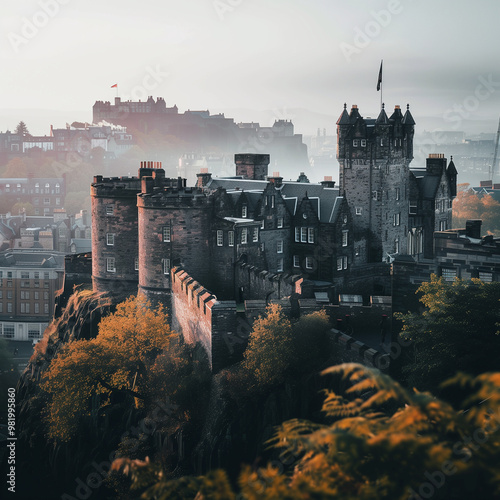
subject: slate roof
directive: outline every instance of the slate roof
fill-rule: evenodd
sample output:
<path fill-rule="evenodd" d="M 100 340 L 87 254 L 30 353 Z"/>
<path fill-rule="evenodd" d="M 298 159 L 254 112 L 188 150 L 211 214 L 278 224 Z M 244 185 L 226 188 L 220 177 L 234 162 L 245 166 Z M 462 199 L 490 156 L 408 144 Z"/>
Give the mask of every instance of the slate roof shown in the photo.
<path fill-rule="evenodd" d="M 32 250 L 19 250 L 9 250 L 0 253 L 0 267 L 23 267 L 46 268 L 55 268 L 64 269 L 64 253 L 52 251 Z"/>
<path fill-rule="evenodd" d="M 291 214 L 294 216 L 299 205 L 300 200 L 307 196 L 310 200 L 318 216 L 319 220 L 323 223 L 330 223 L 335 221 L 340 209 L 342 199 L 338 188 L 327 188 L 318 183 L 305 183 L 290 181 L 283 181 L 283 184 L 277 189 L 283 197 L 286 205 Z M 251 180 L 231 177 L 233 178 L 213 178 L 207 187 L 212 190 L 219 188 L 224 188 L 235 203 L 238 199 L 243 191 L 249 200 L 250 209 L 254 210 L 264 191 L 269 181 Z"/>

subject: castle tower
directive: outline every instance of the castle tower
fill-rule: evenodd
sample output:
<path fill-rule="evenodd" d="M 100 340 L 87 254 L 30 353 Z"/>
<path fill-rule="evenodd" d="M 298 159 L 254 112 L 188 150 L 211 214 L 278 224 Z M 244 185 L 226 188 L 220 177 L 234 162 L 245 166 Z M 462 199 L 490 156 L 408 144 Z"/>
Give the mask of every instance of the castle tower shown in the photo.
<path fill-rule="evenodd" d="M 368 247 L 365 257 L 367 261 L 375 262 L 385 260 L 389 254 L 406 253 L 409 204 L 409 166 L 413 156 L 413 136 L 415 123 L 408 108 L 404 116 L 397 105 L 392 115 L 388 117 L 383 106 L 378 118 L 363 118 L 354 104 L 349 114 L 345 107 L 337 123 L 337 158 L 339 162 L 339 188 L 345 195 L 353 213 L 355 225 L 358 229 L 357 239 L 366 238 Z"/>
<path fill-rule="evenodd" d="M 93 289 L 97 292 L 111 292 L 120 298 L 124 298 L 137 291 L 138 277 L 137 265 L 138 249 L 137 211 L 136 203 L 137 194 L 140 190 L 140 180 L 136 178 L 104 178 L 99 175 L 94 177 L 91 187 L 92 237 L 92 271 Z"/>
<path fill-rule="evenodd" d="M 207 286 L 210 285 L 212 272 L 209 263 L 211 233 L 212 201 L 199 188 L 186 188 L 185 179 L 165 179 L 161 182 L 157 182 L 155 171 L 152 176 L 142 177 L 141 192 L 137 197 L 139 246 L 139 290 L 153 300 L 157 298 L 161 300 L 171 291 L 170 269 L 177 266 L 185 267 L 193 278 Z"/>

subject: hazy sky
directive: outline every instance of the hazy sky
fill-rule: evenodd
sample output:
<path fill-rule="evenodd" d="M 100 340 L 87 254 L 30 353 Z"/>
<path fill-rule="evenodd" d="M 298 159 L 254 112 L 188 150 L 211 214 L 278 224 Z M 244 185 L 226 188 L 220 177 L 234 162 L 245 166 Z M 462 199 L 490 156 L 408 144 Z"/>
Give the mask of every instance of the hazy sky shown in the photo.
<path fill-rule="evenodd" d="M 384 58 L 383 91 L 387 107 L 409 103 L 418 127 L 427 124 L 429 116 L 439 119 L 445 129 L 496 131 L 500 107 L 499 29 L 500 1 L 494 0 L 353 0 L 117 0 L 3 0 L 1 7 L 0 61 L 3 67 L 0 85 L 0 130 L 13 129 L 20 118 L 31 124 L 32 133 L 47 134 L 50 122 L 59 127 L 72 120 L 91 120 L 91 108 L 96 100 L 113 100 L 116 92 L 110 86 L 117 83 L 121 97 L 164 96 L 168 106 L 177 105 L 181 112 L 190 109 L 225 110 L 238 121 L 246 119 L 244 109 L 273 110 L 277 118 L 292 118 L 294 108 L 299 108 L 338 117 L 344 102 L 358 104 L 363 115 L 377 115 L 380 104 L 380 93 L 375 90 L 380 62 Z M 295 123 L 297 132 L 312 133 L 300 128 L 300 123 Z"/>

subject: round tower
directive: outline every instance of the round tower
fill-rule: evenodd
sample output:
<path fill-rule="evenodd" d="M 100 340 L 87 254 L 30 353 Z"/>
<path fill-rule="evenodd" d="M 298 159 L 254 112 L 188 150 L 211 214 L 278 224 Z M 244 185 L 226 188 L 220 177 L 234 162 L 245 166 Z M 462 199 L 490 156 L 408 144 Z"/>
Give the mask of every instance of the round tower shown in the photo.
<path fill-rule="evenodd" d="M 97 292 L 108 292 L 123 298 L 137 292 L 138 276 L 138 249 L 137 208 L 136 204 L 137 194 L 140 190 L 140 179 L 123 177 L 104 178 L 100 176 L 95 176 L 91 188 L 92 234 L 92 271 L 93 289 Z"/>
<path fill-rule="evenodd" d="M 180 178 L 176 180 L 165 179 L 162 186 L 155 185 L 154 177 L 143 177 L 141 192 L 137 197 L 139 244 L 139 290 L 153 300 L 164 300 L 171 291 L 170 271 L 172 267 L 181 266 L 196 280 L 209 286 L 211 271 L 208 263 L 211 220 L 212 216 L 211 200 L 198 188 L 187 188 L 184 180 Z"/>

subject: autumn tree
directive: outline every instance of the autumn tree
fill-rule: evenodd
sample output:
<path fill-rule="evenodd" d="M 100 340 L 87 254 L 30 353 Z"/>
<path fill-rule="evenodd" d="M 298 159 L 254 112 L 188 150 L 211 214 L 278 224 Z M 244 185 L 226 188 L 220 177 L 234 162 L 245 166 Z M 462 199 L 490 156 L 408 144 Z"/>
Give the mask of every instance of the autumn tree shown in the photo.
<path fill-rule="evenodd" d="M 266 314 L 255 321 L 244 356 L 244 361 L 242 367 L 244 373 L 255 381 L 255 387 L 266 387 L 281 383 L 285 379 L 287 372 L 295 374 L 313 369 L 328 353 L 328 345 L 326 337 L 326 333 L 329 328 L 328 318 L 324 311 L 314 313 L 304 316 L 297 322 L 292 324 L 278 304 L 270 304 L 266 310 Z"/>
<path fill-rule="evenodd" d="M 48 435 L 56 440 L 67 441 L 75 434 L 81 418 L 90 414 L 93 403 L 102 408 L 111 401 L 113 397 L 128 396 L 134 399 L 136 406 L 147 405 L 150 400 L 150 372 L 160 354 L 179 342 L 179 336 L 171 331 L 168 322 L 168 316 L 163 307 L 152 308 L 150 303 L 141 295 L 128 299 L 117 306 L 116 312 L 100 320 L 98 336 L 93 339 L 72 341 L 63 348 L 52 362 L 42 381 L 42 388 L 51 396 L 45 417 L 48 427 Z"/>
<path fill-rule="evenodd" d="M 423 498 L 467 500 L 471 498 L 497 498 L 500 491 L 500 475 L 497 470 L 500 457 L 500 373 L 489 373 L 476 377 L 460 374 L 442 384 L 442 389 L 461 393 L 459 401 L 453 405 L 430 394 L 408 391 L 387 375 L 357 364 L 346 364 L 328 368 L 322 373 L 330 379 L 321 411 L 313 420 L 289 420 L 280 425 L 268 444 L 276 453 L 275 460 L 260 468 L 245 467 L 240 474 L 237 491 L 231 488 L 224 471 L 215 471 L 206 476 L 175 479 L 162 474 L 160 465 L 154 462 L 120 459 L 112 467 L 130 476 L 133 488 L 145 500 L 157 498 L 179 498 L 187 499 L 210 498 L 224 500 L 243 498 L 250 500 L 296 499 L 391 500 L 419 500 Z"/>
<path fill-rule="evenodd" d="M 497 369 L 500 350 L 500 301 L 500 282 L 486 283 L 473 278 L 472 283 L 457 279 L 453 282 L 446 282 L 443 277 L 432 275 L 430 281 L 422 284 L 417 293 L 421 294 L 420 301 L 426 309 L 421 313 L 397 314 L 398 319 L 403 320 L 402 336 L 409 345 L 403 371 L 407 378 L 407 384 L 422 389 L 435 388 L 438 381 L 451 376 L 458 370 L 474 374 Z"/>

